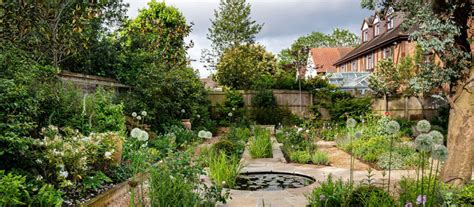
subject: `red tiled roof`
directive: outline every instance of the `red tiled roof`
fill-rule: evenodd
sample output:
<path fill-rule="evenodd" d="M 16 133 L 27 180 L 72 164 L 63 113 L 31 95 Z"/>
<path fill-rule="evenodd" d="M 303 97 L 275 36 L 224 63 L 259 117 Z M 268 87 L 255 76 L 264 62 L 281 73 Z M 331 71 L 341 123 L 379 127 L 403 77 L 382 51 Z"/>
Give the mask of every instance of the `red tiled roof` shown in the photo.
<path fill-rule="evenodd" d="M 310 50 L 314 65 L 315 65 L 317 72 L 336 72 L 336 68 L 333 65 L 336 61 L 350 52 L 353 48 L 347 47 L 339 47 L 337 48 L 313 48 Z"/>

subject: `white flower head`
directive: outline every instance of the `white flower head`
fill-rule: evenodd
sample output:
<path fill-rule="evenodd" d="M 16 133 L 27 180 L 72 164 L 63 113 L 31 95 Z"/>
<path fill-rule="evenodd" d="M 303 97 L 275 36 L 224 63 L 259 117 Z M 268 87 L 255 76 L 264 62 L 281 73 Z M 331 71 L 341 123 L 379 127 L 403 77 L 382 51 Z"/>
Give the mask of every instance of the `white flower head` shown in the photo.
<path fill-rule="evenodd" d="M 447 148 L 443 145 L 435 145 L 432 150 L 432 153 L 433 159 L 441 161 L 443 161 L 447 160 L 448 156 L 448 152 Z"/>
<path fill-rule="evenodd" d="M 181 109 L 181 113 L 185 113 L 186 112 L 185 109 Z"/>
<path fill-rule="evenodd" d="M 398 122 L 393 120 L 387 123 L 386 128 L 387 132 L 391 134 L 395 134 L 399 132 L 400 128 L 400 126 Z"/>
<path fill-rule="evenodd" d="M 434 144 L 442 145 L 444 142 L 444 138 L 443 134 L 442 134 L 438 131 L 436 130 L 434 130 L 429 133 L 432 136 Z"/>
<path fill-rule="evenodd" d="M 425 133 L 429 132 L 431 128 L 431 123 L 430 125 L 429 121 L 425 120 L 420 120 L 417 124 L 416 129 L 420 132 Z"/>
<path fill-rule="evenodd" d="M 147 116 L 147 112 L 146 111 L 142 111 L 141 114 L 143 117 Z"/>
<path fill-rule="evenodd" d="M 200 130 L 198 133 L 198 137 L 201 138 L 206 138 L 207 132 L 203 130 Z"/>
<path fill-rule="evenodd" d="M 135 128 L 133 129 L 132 129 L 131 133 L 131 137 L 136 138 L 138 138 L 140 136 L 141 130 L 139 128 Z"/>
<path fill-rule="evenodd" d="M 112 152 L 107 151 L 104 153 L 104 157 L 107 159 L 111 159 Z"/>
<path fill-rule="evenodd" d="M 132 117 L 135 117 L 133 118 L 137 117 L 137 113 L 136 112 L 132 112 Z"/>
<path fill-rule="evenodd" d="M 355 119 L 351 118 L 347 120 L 346 125 L 348 128 L 354 128 L 356 126 L 357 122 Z"/>
<path fill-rule="evenodd" d="M 142 130 L 140 130 L 140 133 L 137 139 L 140 141 L 148 141 L 149 137 L 149 135 L 146 131 Z"/>
<path fill-rule="evenodd" d="M 197 118 L 201 118 L 200 117 L 199 113 L 198 115 L 196 115 Z"/>
<path fill-rule="evenodd" d="M 310 131 L 308 129 L 304 132 L 309 133 Z"/>
<path fill-rule="evenodd" d="M 361 131 L 357 131 L 354 136 L 357 140 L 359 138 L 362 136 L 362 132 Z"/>
<path fill-rule="evenodd" d="M 137 116 L 136 118 L 137 120 L 141 120 L 143 118 L 141 116 Z"/>
<path fill-rule="evenodd" d="M 303 131 L 303 128 L 299 127 L 298 129 L 297 127 L 297 133 L 301 133 L 299 132 Z"/>
<path fill-rule="evenodd" d="M 421 151 L 428 152 L 432 150 L 433 143 L 433 139 L 431 135 L 427 134 L 421 134 L 416 137 L 415 142 L 416 148 Z"/>
<path fill-rule="evenodd" d="M 229 117 L 232 117 L 233 115 L 232 111 L 231 113 L 230 111 L 228 114 Z"/>
<path fill-rule="evenodd" d="M 236 110 L 234 106 L 232 109 L 232 111 L 235 111 Z"/>
<path fill-rule="evenodd" d="M 213 135 L 212 136 L 212 132 L 208 131 L 207 130 L 205 138 L 207 139 L 211 139 Z"/>
<path fill-rule="evenodd" d="M 62 169 L 61 171 L 60 169 L 59 175 L 60 177 L 67 178 L 69 174 L 68 172 Z"/>

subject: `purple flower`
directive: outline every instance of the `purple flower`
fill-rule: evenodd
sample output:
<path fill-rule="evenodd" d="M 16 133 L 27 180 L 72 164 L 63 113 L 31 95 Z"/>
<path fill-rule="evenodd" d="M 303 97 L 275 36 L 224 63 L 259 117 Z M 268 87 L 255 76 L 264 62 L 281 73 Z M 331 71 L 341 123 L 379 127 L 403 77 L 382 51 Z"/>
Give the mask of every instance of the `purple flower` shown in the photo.
<path fill-rule="evenodd" d="M 426 203 L 427 199 L 426 195 L 418 195 L 417 200 L 417 205 L 424 204 Z"/>
<path fill-rule="evenodd" d="M 405 207 L 413 207 L 413 204 L 410 202 L 409 202 L 405 204 Z"/>
<path fill-rule="evenodd" d="M 320 201 L 324 201 L 326 199 L 325 195 L 320 195 Z"/>

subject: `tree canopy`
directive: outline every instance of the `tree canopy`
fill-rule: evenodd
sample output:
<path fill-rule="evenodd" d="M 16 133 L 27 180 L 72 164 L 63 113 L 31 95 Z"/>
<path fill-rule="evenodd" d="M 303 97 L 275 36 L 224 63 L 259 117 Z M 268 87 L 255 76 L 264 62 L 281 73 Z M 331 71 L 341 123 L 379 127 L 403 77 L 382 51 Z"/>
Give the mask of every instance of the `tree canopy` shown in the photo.
<path fill-rule="evenodd" d="M 226 49 L 243 44 L 249 44 L 254 43 L 255 37 L 263 27 L 263 24 L 259 24 L 250 18 L 251 8 L 250 4 L 246 3 L 246 0 L 221 0 L 218 9 L 214 11 L 214 18 L 211 22 L 211 26 L 208 30 L 207 38 L 211 41 L 211 46 L 210 50 L 202 50 L 203 55 L 201 61 L 205 63 L 208 69 L 213 69 Z"/>
<path fill-rule="evenodd" d="M 263 46 L 256 44 L 247 44 L 243 45 L 239 45 L 235 47 L 227 49 L 223 54 L 217 66 L 217 70 L 216 77 L 219 83 L 234 89 L 250 89 L 256 86 L 262 80 L 274 76 L 277 72 L 277 61 L 273 54 L 267 52 Z"/>

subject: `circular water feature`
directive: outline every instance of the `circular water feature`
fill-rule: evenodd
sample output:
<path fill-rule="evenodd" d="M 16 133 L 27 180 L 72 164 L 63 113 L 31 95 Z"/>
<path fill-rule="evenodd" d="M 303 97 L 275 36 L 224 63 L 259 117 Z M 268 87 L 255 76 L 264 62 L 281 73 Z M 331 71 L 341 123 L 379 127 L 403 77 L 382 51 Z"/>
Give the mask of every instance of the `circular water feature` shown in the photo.
<path fill-rule="evenodd" d="M 249 172 L 245 173 L 241 173 L 237 178 L 236 184 L 234 189 L 240 190 L 259 191 L 273 191 L 286 189 L 291 188 L 298 188 L 306 186 L 311 184 L 315 182 L 315 179 L 309 176 L 294 173 L 276 172 Z"/>

